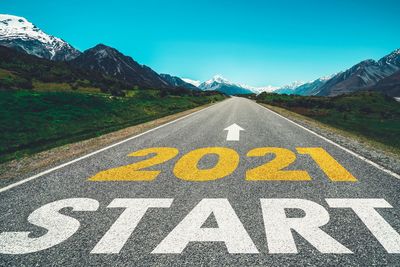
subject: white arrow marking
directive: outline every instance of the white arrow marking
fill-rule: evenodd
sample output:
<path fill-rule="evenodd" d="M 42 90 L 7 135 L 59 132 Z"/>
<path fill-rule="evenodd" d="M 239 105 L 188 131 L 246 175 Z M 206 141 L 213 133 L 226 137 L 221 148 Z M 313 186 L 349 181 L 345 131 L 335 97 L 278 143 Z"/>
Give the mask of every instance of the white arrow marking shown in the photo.
<path fill-rule="evenodd" d="M 226 140 L 229 141 L 239 141 L 240 137 L 240 131 L 244 131 L 244 129 L 240 127 L 240 126 L 235 123 L 224 129 L 224 130 L 228 131 L 228 132 Z"/>

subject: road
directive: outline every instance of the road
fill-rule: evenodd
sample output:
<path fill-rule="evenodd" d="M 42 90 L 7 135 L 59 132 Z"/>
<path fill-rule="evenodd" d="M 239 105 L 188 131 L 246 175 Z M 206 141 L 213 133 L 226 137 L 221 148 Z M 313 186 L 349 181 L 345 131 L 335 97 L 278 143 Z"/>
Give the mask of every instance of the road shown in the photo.
<path fill-rule="evenodd" d="M 324 266 L 341 265 L 347 266 L 400 265 L 400 180 L 392 175 L 247 99 L 231 98 L 208 108 L 129 140 L 17 185 L 6 188 L 0 192 L 0 266 L 143 266 L 200 265 L 209 266 L 303 266 L 307 264 Z M 147 173 L 137 173 L 128 165 L 154 156 L 127 156 L 135 151 L 165 147 L 171 149 L 159 150 L 163 163 L 146 168 Z M 273 159 L 273 155 L 264 152 L 266 147 L 278 148 L 279 160 L 275 165 L 281 165 L 295 155 L 292 163 L 277 181 L 273 169 L 247 172 Z M 296 148 L 320 148 L 337 161 L 336 165 L 319 149 L 315 160 L 309 155 L 300 153 Z M 228 130 L 223 130 L 235 123 L 244 130 L 238 131 L 238 140 L 227 140 Z M 346 203 L 347 199 L 357 200 L 352 204 Z"/>

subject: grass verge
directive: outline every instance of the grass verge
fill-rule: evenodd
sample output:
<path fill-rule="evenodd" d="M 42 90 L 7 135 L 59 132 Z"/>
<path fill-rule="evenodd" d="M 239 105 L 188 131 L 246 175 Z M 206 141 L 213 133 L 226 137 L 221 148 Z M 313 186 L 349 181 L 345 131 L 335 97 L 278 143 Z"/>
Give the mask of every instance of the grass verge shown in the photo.
<path fill-rule="evenodd" d="M 96 137 L 60 146 L 31 155 L 22 158 L 0 163 L 0 183 L 2 186 L 6 185 L 10 182 L 14 181 L 14 178 L 22 178 L 31 176 L 42 171 L 69 161 L 97 150 L 99 149 L 126 139 L 177 119 L 203 109 L 214 104 L 210 103 L 211 104 L 204 105 L 188 110 L 176 113 L 154 120 L 125 128 Z M 5 181 L 3 185 L 1 181 Z"/>
<path fill-rule="evenodd" d="M 141 90 L 130 97 L 114 97 L 109 95 L 95 94 L 87 94 L 79 92 L 41 92 L 29 90 L 20 90 L 16 91 L 0 91 L 0 139 L 0 163 L 16 159 L 58 146 L 98 136 L 130 126 L 150 121 L 172 114 L 224 99 L 224 95 L 206 95 L 196 96 L 186 95 L 182 96 L 170 95 L 160 95 L 160 91 Z"/>
<path fill-rule="evenodd" d="M 309 97 L 289 95 L 281 95 L 264 93 L 257 96 L 257 102 L 285 109 L 295 113 L 312 119 L 327 126 L 330 126 L 338 130 L 342 130 L 342 135 L 346 132 L 359 139 L 398 154 L 400 154 L 400 103 L 396 101 L 392 98 L 378 93 L 368 92 L 361 92 L 348 95 L 344 95 L 336 97 Z M 284 112 L 280 110 L 277 112 Z"/>

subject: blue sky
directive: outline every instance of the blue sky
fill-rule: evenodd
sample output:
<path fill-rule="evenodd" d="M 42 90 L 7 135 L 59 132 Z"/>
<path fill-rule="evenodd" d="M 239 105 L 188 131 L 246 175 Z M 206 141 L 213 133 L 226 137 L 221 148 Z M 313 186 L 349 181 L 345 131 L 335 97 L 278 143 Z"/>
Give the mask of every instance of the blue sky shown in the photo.
<path fill-rule="evenodd" d="M 296 80 L 310 80 L 346 69 L 362 60 L 370 58 L 377 59 L 400 47 L 400 0 L 353 0 L 349 1 L 343 0 L 332 1 L 322 0 L 283 0 L 277 1 L 245 0 L 195 0 L 125 0 L 102 1 L 52 0 L 31 1 L 27 0 L 0 0 L 0 12 L 23 16 L 48 33 L 63 38 L 81 51 L 100 43 L 112 46 L 143 64 L 150 66 L 158 72 L 201 80 L 205 80 L 216 74 L 221 74 L 232 81 L 245 83 L 256 86 L 269 85 L 283 85 Z"/>

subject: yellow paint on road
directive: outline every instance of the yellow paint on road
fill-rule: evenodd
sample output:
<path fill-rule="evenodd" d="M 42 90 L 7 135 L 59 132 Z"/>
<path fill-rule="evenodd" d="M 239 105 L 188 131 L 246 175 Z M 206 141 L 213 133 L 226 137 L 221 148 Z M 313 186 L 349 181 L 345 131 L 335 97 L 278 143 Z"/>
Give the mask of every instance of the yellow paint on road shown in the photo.
<path fill-rule="evenodd" d="M 155 179 L 159 175 L 161 171 L 155 170 L 148 171 L 142 169 L 157 165 L 165 162 L 175 157 L 179 154 L 179 150 L 175 148 L 165 147 L 160 147 L 156 148 L 150 148 L 137 151 L 128 155 L 128 156 L 133 157 L 143 157 L 147 156 L 151 154 L 155 154 L 155 156 L 132 164 L 111 169 L 99 172 L 99 173 L 89 179 L 89 180 L 94 181 L 150 181 Z"/>
<path fill-rule="evenodd" d="M 207 148 L 202 148 L 194 150 L 186 154 L 179 159 L 175 166 L 173 171 L 175 176 L 183 180 L 190 181 L 210 181 L 219 179 L 229 175 L 235 171 L 239 163 L 240 158 L 238 154 L 235 150 L 229 148 L 219 147 L 211 147 Z M 209 169 L 199 169 L 198 164 L 201 158 L 209 154 L 215 154 L 219 156 L 218 161 L 214 167 Z"/>
<path fill-rule="evenodd" d="M 257 148 L 250 151 L 247 154 L 248 157 L 263 157 L 269 154 L 273 154 L 276 156 L 272 160 L 258 167 L 251 169 L 246 172 L 246 180 L 251 181 L 276 180 L 285 181 L 307 181 L 311 180 L 311 178 L 307 171 L 299 170 L 281 170 L 287 167 L 291 164 L 296 160 L 296 156 L 293 152 L 289 150 L 284 148 L 272 147 L 263 147 L 261 148 Z"/>
<path fill-rule="evenodd" d="M 339 163 L 328 153 L 322 148 L 315 147 L 317 148 L 297 148 L 298 153 L 310 155 L 312 158 L 326 175 L 328 176 L 330 180 L 337 182 L 342 182 L 340 181 L 349 182 L 354 182 L 358 180 Z"/>

